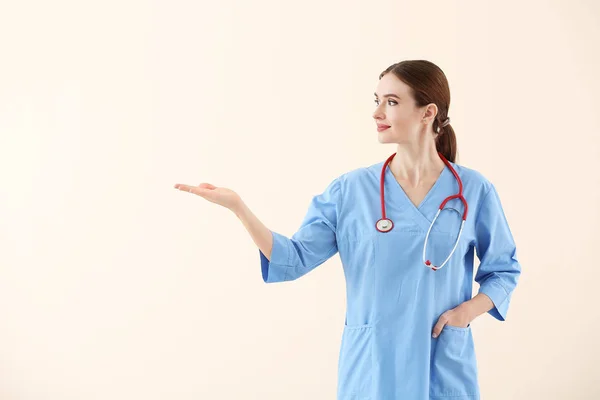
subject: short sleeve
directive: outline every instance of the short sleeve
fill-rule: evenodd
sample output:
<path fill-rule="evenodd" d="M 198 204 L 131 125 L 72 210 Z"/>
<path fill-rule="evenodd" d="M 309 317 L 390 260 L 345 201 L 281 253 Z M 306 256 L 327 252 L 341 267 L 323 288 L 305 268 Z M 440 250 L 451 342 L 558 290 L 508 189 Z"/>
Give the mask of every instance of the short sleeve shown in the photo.
<path fill-rule="evenodd" d="M 322 193 L 313 196 L 306 213 L 298 229 L 290 238 L 272 230 L 273 244 L 270 261 L 259 249 L 262 275 L 264 282 L 268 283 L 294 280 L 306 274 L 330 258 L 338 252 L 336 235 L 341 196 L 341 184 L 339 176 L 331 182 Z"/>
<path fill-rule="evenodd" d="M 521 267 L 517 257 L 516 245 L 503 210 L 496 188 L 492 185 L 484 196 L 475 222 L 476 240 L 476 250 L 480 263 L 474 280 L 480 284 L 479 292 L 487 295 L 495 305 L 488 313 L 501 321 L 505 320 L 513 292 L 517 284 L 521 271 Z"/>

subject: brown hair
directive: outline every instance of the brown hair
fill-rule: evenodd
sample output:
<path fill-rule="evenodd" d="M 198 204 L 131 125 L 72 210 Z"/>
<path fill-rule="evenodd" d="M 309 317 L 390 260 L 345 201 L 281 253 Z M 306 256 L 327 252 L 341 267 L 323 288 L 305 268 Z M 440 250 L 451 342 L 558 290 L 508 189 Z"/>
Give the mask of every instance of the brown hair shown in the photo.
<path fill-rule="evenodd" d="M 410 87 L 417 106 L 422 107 L 432 103 L 436 104 L 438 112 L 433 123 L 433 129 L 436 133 L 439 126 L 439 133 L 436 137 L 436 148 L 448 161 L 455 162 L 457 154 L 456 134 L 450 124 L 442 127 L 448 116 L 448 112 L 450 104 L 450 94 L 448 82 L 444 73 L 438 66 L 431 62 L 426 60 L 405 60 L 398 63 L 391 65 L 380 74 L 379 79 L 390 72 Z"/>

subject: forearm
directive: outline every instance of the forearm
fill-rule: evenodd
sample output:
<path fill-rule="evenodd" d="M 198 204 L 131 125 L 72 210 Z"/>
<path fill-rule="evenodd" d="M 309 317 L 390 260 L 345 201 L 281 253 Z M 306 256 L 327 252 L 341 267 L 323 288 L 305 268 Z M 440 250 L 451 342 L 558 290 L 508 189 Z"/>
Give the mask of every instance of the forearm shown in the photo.
<path fill-rule="evenodd" d="M 243 201 L 238 207 L 231 209 L 240 220 L 251 236 L 254 242 L 265 256 L 266 258 L 270 260 L 271 253 L 273 245 L 273 240 L 272 233 L 252 212 L 246 205 Z"/>

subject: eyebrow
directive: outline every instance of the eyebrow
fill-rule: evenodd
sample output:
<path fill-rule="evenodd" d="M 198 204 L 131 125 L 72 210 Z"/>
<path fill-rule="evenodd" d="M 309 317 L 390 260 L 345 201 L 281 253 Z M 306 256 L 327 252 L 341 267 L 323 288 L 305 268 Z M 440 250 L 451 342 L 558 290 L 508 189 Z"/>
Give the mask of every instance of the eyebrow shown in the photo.
<path fill-rule="evenodd" d="M 388 93 L 390 94 L 386 94 L 382 96 L 383 98 L 390 97 L 394 97 L 400 99 L 400 97 L 392 93 Z M 377 93 L 374 92 L 374 94 L 377 98 Z"/>

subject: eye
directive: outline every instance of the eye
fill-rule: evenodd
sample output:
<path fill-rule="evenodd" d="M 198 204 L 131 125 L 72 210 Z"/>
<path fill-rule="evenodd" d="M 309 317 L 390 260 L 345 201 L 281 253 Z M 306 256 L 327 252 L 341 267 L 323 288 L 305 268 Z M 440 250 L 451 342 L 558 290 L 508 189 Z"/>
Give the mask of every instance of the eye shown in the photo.
<path fill-rule="evenodd" d="M 394 100 L 390 99 L 389 99 L 388 100 L 388 104 L 393 105 L 399 104 Z M 376 99 L 374 100 L 374 101 L 377 106 L 379 101 L 380 100 Z M 394 104 L 390 104 L 391 101 Z"/>

